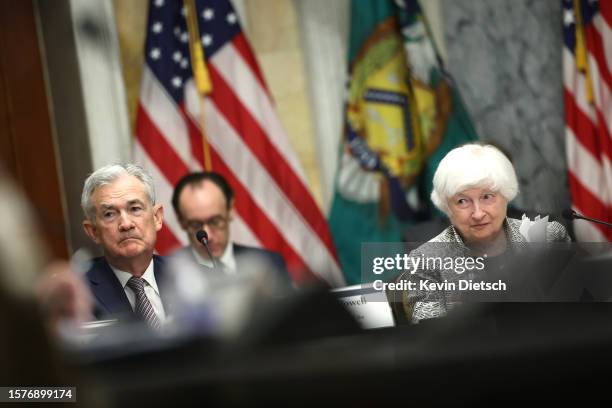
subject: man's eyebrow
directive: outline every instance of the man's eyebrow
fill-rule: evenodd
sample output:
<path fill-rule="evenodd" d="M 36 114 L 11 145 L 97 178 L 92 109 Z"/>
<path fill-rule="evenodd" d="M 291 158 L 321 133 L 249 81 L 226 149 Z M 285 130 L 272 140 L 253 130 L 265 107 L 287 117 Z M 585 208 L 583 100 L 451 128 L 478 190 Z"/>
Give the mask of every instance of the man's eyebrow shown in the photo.
<path fill-rule="evenodd" d="M 128 206 L 130 206 L 134 204 L 137 204 L 144 205 L 144 202 L 142 200 L 138 199 L 132 199 L 134 200 L 129 200 L 128 202 Z"/>

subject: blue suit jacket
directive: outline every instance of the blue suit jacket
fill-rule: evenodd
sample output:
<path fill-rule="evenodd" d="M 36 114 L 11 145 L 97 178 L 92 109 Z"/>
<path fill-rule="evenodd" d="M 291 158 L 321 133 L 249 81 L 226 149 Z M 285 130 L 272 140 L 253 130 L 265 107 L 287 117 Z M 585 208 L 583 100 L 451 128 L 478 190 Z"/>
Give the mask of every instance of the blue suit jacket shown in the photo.
<path fill-rule="evenodd" d="M 120 320 L 134 320 L 136 316 L 131 306 L 123 288 L 110 266 L 104 257 L 100 257 L 94 259 L 91 267 L 86 274 L 87 282 L 93 295 L 95 303 L 93 314 L 98 319 L 118 318 Z M 154 267 L 154 273 L 164 308 L 167 315 L 169 306 L 166 298 L 164 297 L 163 284 L 167 276 L 165 268 L 165 260 L 162 256 L 153 255 Z"/>

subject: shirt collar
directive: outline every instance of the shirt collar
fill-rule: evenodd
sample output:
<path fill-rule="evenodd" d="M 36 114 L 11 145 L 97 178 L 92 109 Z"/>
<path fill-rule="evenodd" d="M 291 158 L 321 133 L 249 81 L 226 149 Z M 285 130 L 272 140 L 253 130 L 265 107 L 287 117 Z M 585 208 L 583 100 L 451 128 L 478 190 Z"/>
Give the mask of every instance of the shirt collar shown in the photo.
<path fill-rule="evenodd" d="M 159 292 L 154 272 L 154 263 L 152 258 L 142 277 L 145 282 L 154 289 L 159 296 Z M 133 275 L 131 273 L 120 270 L 109 264 L 115 275 L 125 290 L 126 285 L 129 280 Z"/>
<path fill-rule="evenodd" d="M 234 253 L 233 243 L 229 242 L 222 255 L 218 260 L 222 264 L 226 272 L 234 274 L 236 271 L 236 261 Z M 192 247 L 191 246 L 191 250 L 195 258 L 197 263 L 208 267 L 213 269 L 213 265 L 211 260 L 203 257 L 198 253 L 199 252 Z"/>

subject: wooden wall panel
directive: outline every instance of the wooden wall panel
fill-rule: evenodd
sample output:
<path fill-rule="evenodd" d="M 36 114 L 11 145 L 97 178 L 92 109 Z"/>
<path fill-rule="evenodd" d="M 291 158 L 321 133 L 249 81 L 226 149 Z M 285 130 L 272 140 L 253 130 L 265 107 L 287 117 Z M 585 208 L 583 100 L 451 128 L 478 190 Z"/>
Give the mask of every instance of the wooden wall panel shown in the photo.
<path fill-rule="evenodd" d="M 67 253 L 62 195 L 58 172 L 53 135 L 49 112 L 33 5 L 30 0 L 18 1 L 0 0 L 0 157 L 6 167 L 32 202 L 37 214 L 40 227 L 53 254 L 57 256 L 66 257 Z"/>

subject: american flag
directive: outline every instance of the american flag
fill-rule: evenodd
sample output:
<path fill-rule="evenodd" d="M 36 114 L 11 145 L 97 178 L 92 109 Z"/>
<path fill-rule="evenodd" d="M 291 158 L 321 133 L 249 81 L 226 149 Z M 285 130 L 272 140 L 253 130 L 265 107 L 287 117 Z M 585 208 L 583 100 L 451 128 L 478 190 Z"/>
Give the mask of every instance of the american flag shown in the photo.
<path fill-rule="evenodd" d="M 612 1 L 582 0 L 563 0 L 564 47 L 563 52 L 564 94 L 566 125 L 566 150 L 568 165 L 568 176 L 573 209 L 581 214 L 608 222 L 612 222 L 612 100 L 610 92 L 612 85 Z M 574 224 L 577 239 L 583 241 L 608 241 L 612 239 L 612 230 L 600 225 L 578 220 Z"/>
<path fill-rule="evenodd" d="M 200 42 L 204 49 L 206 65 L 213 88 L 204 101 L 204 133 L 208 142 L 212 169 L 224 175 L 235 190 L 235 218 L 232 224 L 231 236 L 234 241 L 278 251 L 283 255 L 294 280 L 299 283 L 310 280 L 316 275 L 333 286 L 341 286 L 344 282 L 326 221 L 307 187 L 305 175 L 276 113 L 271 97 L 252 51 L 240 27 L 237 15 L 228 0 L 195 0 L 195 6 Z M 186 19 L 189 9 L 179 0 L 150 0 L 145 57 L 137 116 L 134 159 L 150 171 L 156 181 L 158 200 L 166 209 L 164 226 L 158 236 L 157 251 L 164 255 L 189 242 L 170 206 L 173 185 L 186 173 L 204 168 L 204 140 L 200 125 L 200 97 L 195 85 Z"/>

